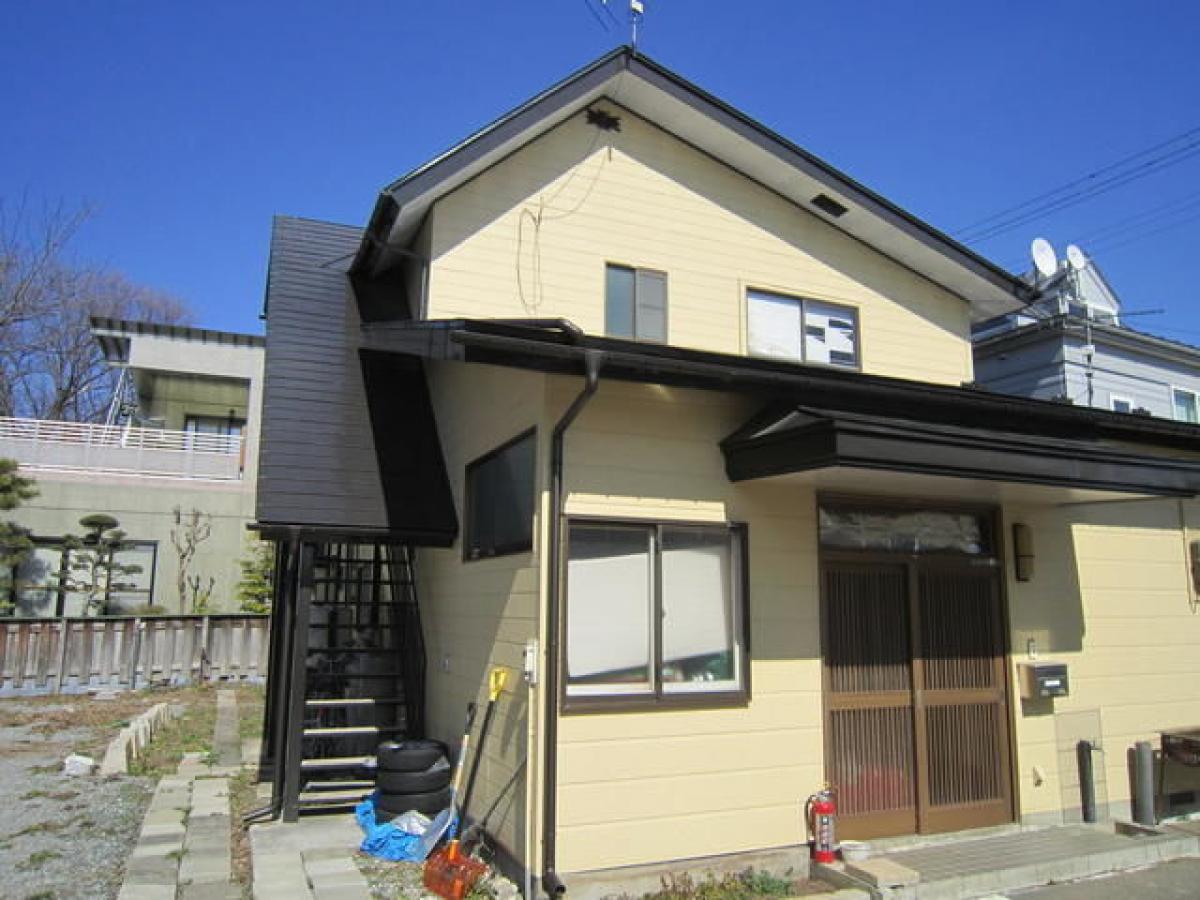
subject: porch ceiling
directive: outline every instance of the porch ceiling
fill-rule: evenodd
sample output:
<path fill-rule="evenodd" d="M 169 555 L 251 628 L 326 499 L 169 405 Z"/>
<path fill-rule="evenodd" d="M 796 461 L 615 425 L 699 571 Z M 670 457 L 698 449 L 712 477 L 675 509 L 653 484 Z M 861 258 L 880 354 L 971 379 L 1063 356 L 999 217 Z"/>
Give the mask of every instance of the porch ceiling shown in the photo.
<path fill-rule="evenodd" d="M 1057 506 L 1159 499 L 1159 495 L 1036 484 L 996 481 L 885 470 L 833 466 L 825 468 L 768 477 L 758 480 L 773 484 L 803 484 L 823 493 L 850 496 L 893 497 L 899 500 L 910 500 L 915 497 L 948 503 L 976 503 L 998 505 L 1037 506 Z"/>

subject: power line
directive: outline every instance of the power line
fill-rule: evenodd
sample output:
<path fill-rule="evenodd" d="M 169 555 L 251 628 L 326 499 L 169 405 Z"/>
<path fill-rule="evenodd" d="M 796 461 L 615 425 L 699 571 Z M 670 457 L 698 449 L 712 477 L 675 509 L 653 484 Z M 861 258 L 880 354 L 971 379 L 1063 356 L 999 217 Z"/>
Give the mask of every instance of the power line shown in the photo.
<path fill-rule="evenodd" d="M 1102 252 L 1109 253 L 1115 250 L 1171 230 L 1200 219 L 1200 211 L 1177 221 L 1115 242 L 1106 244 L 1102 241 L 1097 249 Z"/>
<path fill-rule="evenodd" d="M 605 21 L 593 5 L 593 0 L 583 0 L 583 3 L 598 25 L 606 32 L 610 30 L 610 26 Z M 611 18 L 611 14 L 605 3 L 604 8 Z"/>
<path fill-rule="evenodd" d="M 993 238 L 1053 213 L 1069 208 L 1175 165 L 1200 154 L 1200 138 L 1183 146 L 1146 161 L 1131 169 L 1119 172 L 1084 188 L 1043 203 L 1024 212 L 1004 218 L 967 236 L 959 236 L 965 243 L 974 244 Z"/>
<path fill-rule="evenodd" d="M 1180 134 L 1117 161 L 1065 184 L 1040 194 L 1012 207 L 1010 207 L 964 226 L 952 233 L 957 236 L 973 231 L 997 219 L 1026 208 L 1065 191 L 1073 189 L 1097 177 L 1104 175 L 1117 168 L 1151 153 L 1200 133 L 1199 125 Z"/>
<path fill-rule="evenodd" d="M 1127 156 L 1076 179 L 1032 197 L 1014 206 L 1006 208 L 961 227 L 954 232 L 955 237 L 962 237 L 985 228 L 998 220 L 1009 216 L 1050 200 L 1060 194 L 1072 191 L 1131 163 L 1200 134 L 1200 126 L 1196 126 L 1166 140 Z"/>
<path fill-rule="evenodd" d="M 1158 220 L 1167 218 L 1194 207 L 1200 204 L 1200 190 L 1166 203 L 1158 205 L 1126 217 L 1087 233 L 1080 238 L 1075 239 L 1075 243 L 1081 244 L 1105 240 L 1131 230 L 1135 230 Z"/>

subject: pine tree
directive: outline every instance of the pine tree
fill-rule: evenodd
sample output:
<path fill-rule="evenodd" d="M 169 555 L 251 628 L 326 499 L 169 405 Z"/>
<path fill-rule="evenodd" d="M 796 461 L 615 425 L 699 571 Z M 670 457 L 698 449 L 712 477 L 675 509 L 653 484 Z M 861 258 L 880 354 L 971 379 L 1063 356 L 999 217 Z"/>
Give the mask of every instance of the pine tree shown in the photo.
<path fill-rule="evenodd" d="M 273 595 L 273 577 L 275 562 L 275 548 L 272 542 L 251 540 L 246 555 L 239 562 L 242 574 L 237 587 L 237 593 L 242 612 L 259 613 L 270 613 Z"/>
<path fill-rule="evenodd" d="M 136 586 L 126 577 L 143 572 L 141 565 L 120 563 L 118 553 L 131 547 L 116 518 L 106 514 L 97 513 L 83 517 L 78 524 L 88 532 L 82 538 L 72 535 L 64 536 L 63 543 L 68 556 L 66 576 L 60 579 L 65 590 L 83 594 L 86 599 L 85 614 L 98 615 L 105 613 L 108 600 L 112 593 L 133 590 Z"/>
<path fill-rule="evenodd" d="M 0 520 L 0 612 L 9 612 L 15 605 L 13 598 L 13 570 L 26 559 L 33 547 L 28 530 L 11 521 Z M 18 463 L 13 460 L 0 458 L 0 511 L 8 512 L 17 508 L 24 502 L 38 496 L 33 480 L 20 476 Z"/>

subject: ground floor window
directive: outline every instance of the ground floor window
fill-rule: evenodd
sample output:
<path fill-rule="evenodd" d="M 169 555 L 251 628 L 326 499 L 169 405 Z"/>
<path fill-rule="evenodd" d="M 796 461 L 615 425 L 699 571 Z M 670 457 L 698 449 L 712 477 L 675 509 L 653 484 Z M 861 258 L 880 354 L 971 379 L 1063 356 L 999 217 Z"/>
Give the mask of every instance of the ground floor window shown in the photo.
<path fill-rule="evenodd" d="M 61 539 L 35 539 L 33 548 L 15 568 L 11 575 L 10 608 L 13 615 L 23 617 L 79 616 L 103 614 L 118 614 L 147 606 L 153 602 L 154 577 L 156 565 L 157 543 L 153 541 L 126 541 L 115 553 L 112 571 L 103 565 L 80 568 L 72 565 L 72 553 L 78 558 L 94 553 L 86 544 L 74 551 L 67 549 Z"/>
<path fill-rule="evenodd" d="M 566 583 L 566 694 L 569 701 L 593 702 L 614 699 L 652 704 L 673 701 L 699 703 L 743 700 L 747 692 L 746 533 L 744 526 L 608 522 L 574 520 L 569 524 Z"/>

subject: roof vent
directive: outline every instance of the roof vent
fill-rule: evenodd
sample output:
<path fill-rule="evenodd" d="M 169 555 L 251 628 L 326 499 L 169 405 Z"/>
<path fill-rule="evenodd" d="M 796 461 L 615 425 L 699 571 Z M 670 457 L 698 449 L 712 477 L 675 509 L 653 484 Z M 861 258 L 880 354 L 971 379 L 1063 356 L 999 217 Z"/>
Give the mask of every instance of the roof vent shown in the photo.
<path fill-rule="evenodd" d="M 814 197 L 810 202 L 819 209 L 832 217 L 837 218 L 844 214 L 849 210 L 845 206 L 827 195 L 822 193 Z"/>

